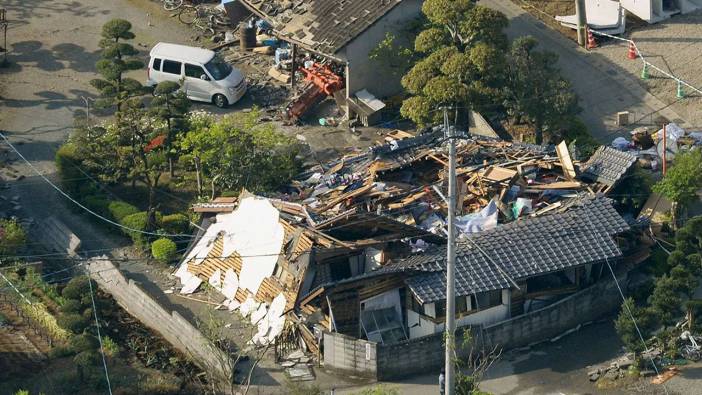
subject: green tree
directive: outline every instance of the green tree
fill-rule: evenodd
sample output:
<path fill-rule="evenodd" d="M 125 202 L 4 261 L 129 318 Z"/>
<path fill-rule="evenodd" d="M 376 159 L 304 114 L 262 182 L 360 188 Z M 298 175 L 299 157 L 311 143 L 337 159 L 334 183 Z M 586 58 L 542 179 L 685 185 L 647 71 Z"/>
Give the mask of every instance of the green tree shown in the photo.
<path fill-rule="evenodd" d="M 675 224 L 679 209 L 685 208 L 699 199 L 696 193 L 702 186 L 702 150 L 697 148 L 686 152 L 680 152 L 675 157 L 672 166 L 668 168 L 665 177 L 653 186 L 653 190 L 674 202 L 673 215 Z"/>
<path fill-rule="evenodd" d="M 124 103 L 131 97 L 140 95 L 144 93 L 143 85 L 138 81 L 124 76 L 126 72 L 143 68 L 144 64 L 135 57 L 139 53 L 133 46 L 123 41 L 135 39 L 135 35 L 131 30 L 132 26 L 130 22 L 122 19 L 113 19 L 103 25 L 99 46 L 102 50 L 100 59 L 96 64 L 96 69 L 103 78 L 91 80 L 91 84 L 100 92 L 100 100 L 95 103 L 101 107 L 116 107 L 118 120 L 120 111 Z"/>
<path fill-rule="evenodd" d="M 409 48 L 401 44 L 399 38 L 391 32 L 386 32 L 386 36 L 376 47 L 372 49 L 369 55 L 370 59 L 378 64 L 393 76 L 398 76 L 404 75 L 412 65 L 414 61 L 414 52 Z"/>
<path fill-rule="evenodd" d="M 641 341 L 636 326 L 637 324 L 642 336 L 645 340 L 649 338 L 655 326 L 655 315 L 651 309 L 637 307 L 632 298 L 627 298 L 622 305 L 621 310 L 615 322 L 615 329 L 622 342 L 630 352 L 638 353 L 644 351 L 645 348 Z M 635 322 L 630 318 L 633 315 Z"/>
<path fill-rule="evenodd" d="M 527 36 L 516 39 L 512 44 L 507 74 L 508 80 L 505 101 L 508 113 L 517 124 L 525 120 L 534 130 L 536 143 L 540 145 L 543 141 L 544 130 L 554 134 L 559 133 L 571 124 L 572 118 L 581 111 L 577 97 L 573 92 L 569 82 L 562 77 L 556 66 L 558 57 L 555 53 L 535 50 L 538 43 L 534 38 Z"/>
<path fill-rule="evenodd" d="M 490 108 L 500 102 L 500 88 L 502 87 L 505 64 L 506 35 L 502 31 L 509 23 L 503 14 L 483 6 L 475 6 L 470 0 L 426 0 L 421 8 L 429 22 L 426 29 L 419 33 L 415 40 L 415 58 L 422 58 L 402 77 L 402 86 L 412 95 L 402 103 L 401 114 L 420 125 L 437 122 L 442 115 L 436 110 L 441 106 L 451 106 L 455 108 L 454 121 L 464 126 L 467 121 L 467 113 L 465 109 L 471 105 L 476 109 Z"/>
<path fill-rule="evenodd" d="M 635 165 L 632 172 L 623 178 L 610 194 L 613 196 L 617 196 L 616 200 L 625 211 L 637 215 L 643 207 L 652 191 L 653 181 L 649 173 L 640 168 L 639 166 Z"/>
<path fill-rule="evenodd" d="M 179 136 L 185 129 L 186 124 L 185 117 L 190 108 L 190 101 L 183 90 L 181 90 L 179 84 L 171 81 L 158 83 L 154 91 L 155 98 L 152 101 L 150 107 L 152 114 L 166 123 L 166 138 L 164 144 L 165 153 L 168 160 L 169 170 L 172 177 L 174 174 L 173 160 L 177 157 L 177 144 L 175 144 Z"/>
<path fill-rule="evenodd" d="M 676 318 L 680 317 L 683 300 L 680 294 L 680 283 L 674 278 L 668 275 L 664 275 L 657 280 L 650 301 L 651 306 L 663 325 L 668 326 L 674 323 Z"/>
<path fill-rule="evenodd" d="M 26 245 L 27 234 L 23 227 L 14 219 L 0 219 L 0 255 L 7 256 L 16 254 L 20 250 Z"/>
<path fill-rule="evenodd" d="M 273 190 L 288 182 L 297 173 L 299 166 L 297 158 L 299 147 L 296 141 L 282 134 L 271 124 L 258 122 L 258 111 L 245 114 L 235 114 L 226 116 L 220 120 L 209 114 L 198 113 L 190 117 L 190 132 L 182 138 L 181 147 L 193 161 L 197 173 L 209 179 L 212 185 L 213 196 L 216 188 L 231 190 L 245 188 L 255 193 L 260 193 Z"/>

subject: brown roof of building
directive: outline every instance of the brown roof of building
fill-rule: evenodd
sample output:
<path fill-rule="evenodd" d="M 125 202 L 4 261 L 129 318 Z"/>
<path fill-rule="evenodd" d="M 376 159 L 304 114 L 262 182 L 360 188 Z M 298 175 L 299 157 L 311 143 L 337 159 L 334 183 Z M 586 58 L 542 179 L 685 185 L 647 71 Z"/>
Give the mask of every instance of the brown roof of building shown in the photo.
<path fill-rule="evenodd" d="M 396 6 L 403 0 L 319 0 L 297 1 L 269 0 L 242 0 L 242 3 L 272 23 L 276 31 L 282 36 L 318 52 L 333 55 L 367 29 Z"/>

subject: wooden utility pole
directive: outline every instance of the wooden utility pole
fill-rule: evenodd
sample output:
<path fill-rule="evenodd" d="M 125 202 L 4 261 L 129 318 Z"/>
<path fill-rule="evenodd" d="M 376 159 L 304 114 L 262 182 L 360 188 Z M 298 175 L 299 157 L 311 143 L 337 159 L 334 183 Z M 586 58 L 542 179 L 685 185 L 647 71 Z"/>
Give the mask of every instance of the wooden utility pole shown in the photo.
<path fill-rule="evenodd" d="M 662 154 L 662 175 L 664 176 L 666 175 L 667 167 L 667 139 L 666 124 L 664 124 L 662 128 L 663 133 Z"/>
<path fill-rule="evenodd" d="M 7 56 L 9 49 L 7 43 L 7 37 L 8 23 L 6 17 L 6 9 L 0 9 L 0 33 L 2 36 L 2 42 L 0 45 L 0 53 L 2 53 L 3 57 L 2 61 L 0 61 L 0 67 L 7 66 Z"/>
<path fill-rule="evenodd" d="M 575 0 L 576 6 L 577 32 L 577 37 L 578 43 L 582 48 L 586 47 L 587 41 L 587 21 L 585 4 L 585 0 Z"/>
<path fill-rule="evenodd" d="M 291 85 L 291 90 L 294 91 L 296 87 L 296 80 L 297 58 L 297 44 L 292 43 L 292 47 L 291 54 L 292 59 L 291 68 L 291 77 L 290 81 Z"/>
<path fill-rule="evenodd" d="M 444 107 L 444 130 L 449 142 L 449 164 L 448 187 L 448 227 L 446 289 L 446 301 L 445 350 L 445 395 L 451 395 L 455 394 L 455 360 L 454 362 L 456 344 L 455 337 L 455 224 L 456 198 L 456 141 L 455 128 L 451 129 L 449 125 L 448 108 Z"/>

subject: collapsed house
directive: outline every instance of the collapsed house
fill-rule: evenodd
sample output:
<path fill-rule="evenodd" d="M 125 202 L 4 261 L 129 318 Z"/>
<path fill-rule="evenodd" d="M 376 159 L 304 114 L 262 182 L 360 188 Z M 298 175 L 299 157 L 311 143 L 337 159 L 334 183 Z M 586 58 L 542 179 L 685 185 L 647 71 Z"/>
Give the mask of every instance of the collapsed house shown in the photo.
<path fill-rule="evenodd" d="M 241 312 L 260 327 L 254 342 L 264 345 L 283 333 L 295 333 L 308 351 L 318 354 L 323 333 L 334 332 L 386 345 L 442 332 L 445 318 L 445 264 L 447 149 L 442 143 L 443 131 L 437 127 L 415 136 L 399 131 L 386 135 L 384 144 L 308 170 L 283 193 L 265 198 L 244 193 L 238 198 L 220 199 L 193 207 L 205 216 L 201 231 L 177 271 L 186 294 L 206 281 L 225 296 L 224 305 Z M 564 142 L 555 148 L 474 137 L 458 143 L 458 167 L 456 313 L 458 325 L 483 325 L 503 321 L 538 309 L 597 283 L 610 272 L 606 265 L 635 264 L 646 258 L 648 249 L 638 242 L 638 224 L 625 221 L 606 196 L 633 167 L 637 157 L 603 146 L 583 163 L 573 160 Z"/>

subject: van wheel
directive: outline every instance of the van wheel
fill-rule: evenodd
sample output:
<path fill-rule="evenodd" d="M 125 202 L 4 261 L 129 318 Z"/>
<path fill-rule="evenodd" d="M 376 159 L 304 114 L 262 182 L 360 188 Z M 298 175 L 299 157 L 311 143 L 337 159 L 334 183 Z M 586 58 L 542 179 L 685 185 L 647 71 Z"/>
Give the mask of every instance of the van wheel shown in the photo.
<path fill-rule="evenodd" d="M 213 103 L 219 108 L 223 108 L 227 107 L 228 103 L 227 99 L 224 95 L 220 94 L 215 94 L 213 98 Z"/>

